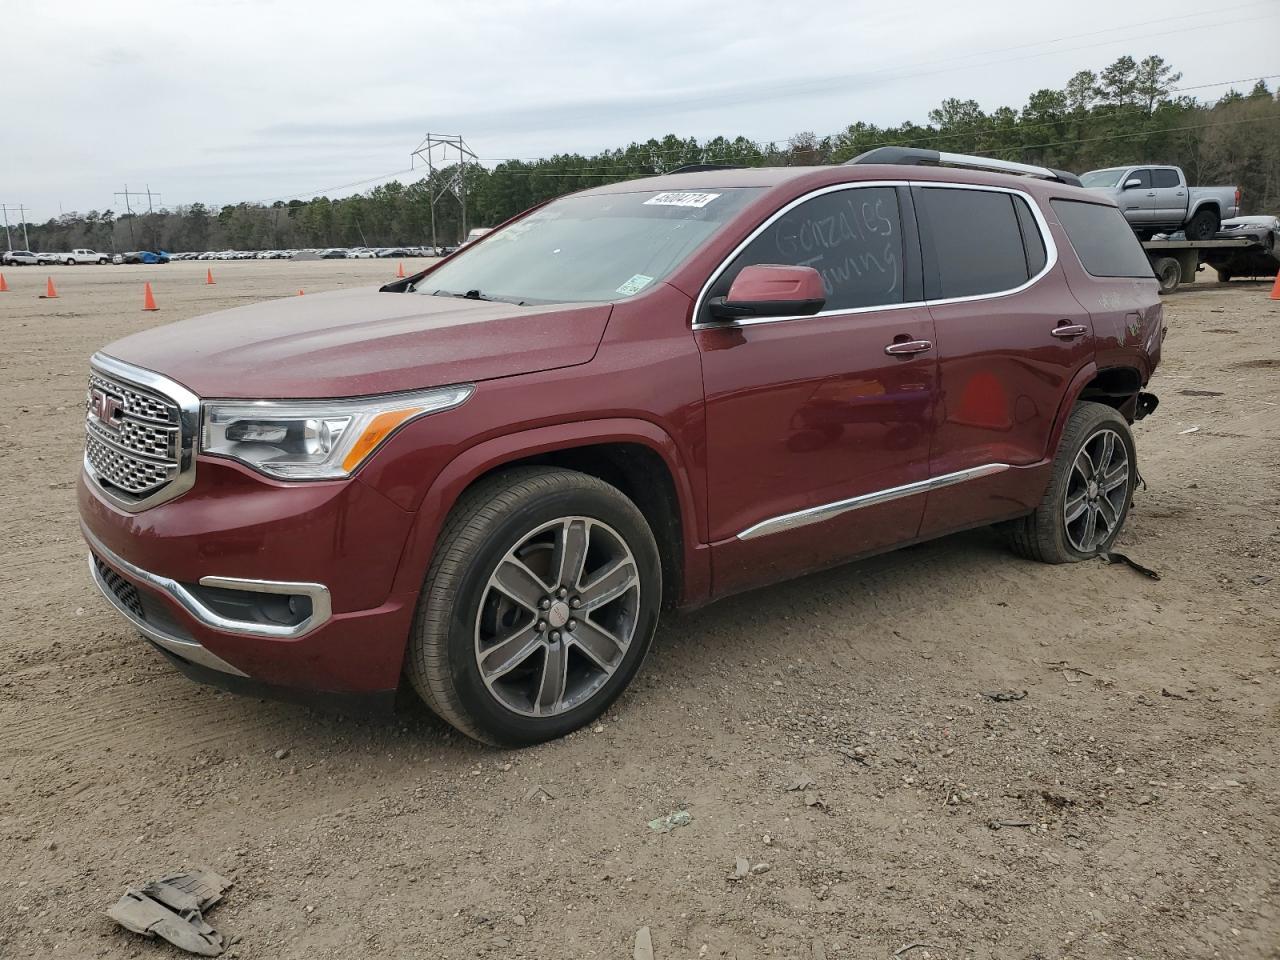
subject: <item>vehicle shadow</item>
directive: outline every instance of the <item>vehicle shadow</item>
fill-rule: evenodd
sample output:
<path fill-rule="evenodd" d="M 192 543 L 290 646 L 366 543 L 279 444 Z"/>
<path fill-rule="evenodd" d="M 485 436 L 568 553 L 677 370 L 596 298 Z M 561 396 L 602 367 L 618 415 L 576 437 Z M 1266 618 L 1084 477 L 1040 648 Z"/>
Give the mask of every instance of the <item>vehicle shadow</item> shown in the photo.
<path fill-rule="evenodd" d="M 1012 556 L 996 531 L 980 528 L 826 570 L 731 597 L 689 613 L 669 615 L 662 622 L 651 653 L 635 682 L 608 711 L 614 721 L 635 710 L 637 715 L 667 715 L 705 683 L 723 682 L 726 665 L 746 665 L 764 658 L 792 655 L 814 660 L 858 656 L 858 641 L 841 640 L 825 647 L 823 635 L 858 633 L 870 644 L 890 639 L 901 647 L 903 618 L 913 612 L 896 606 L 904 588 L 924 582 L 943 596 L 953 589 L 962 600 L 965 585 L 975 583 L 992 566 L 1025 569 L 1027 562 Z M 457 732 L 423 705 L 405 680 L 391 715 L 343 715 L 316 708 L 260 701 L 246 705 L 240 728 L 254 724 L 247 714 L 256 713 L 265 724 L 283 726 L 296 745 L 308 740 L 316 747 L 344 752 L 393 754 L 431 748 L 439 759 L 470 763 L 505 751 L 476 743 Z M 779 638 L 816 626 L 820 629 L 789 647 L 780 647 Z M 929 645 L 943 637 L 930 637 L 921 641 Z"/>

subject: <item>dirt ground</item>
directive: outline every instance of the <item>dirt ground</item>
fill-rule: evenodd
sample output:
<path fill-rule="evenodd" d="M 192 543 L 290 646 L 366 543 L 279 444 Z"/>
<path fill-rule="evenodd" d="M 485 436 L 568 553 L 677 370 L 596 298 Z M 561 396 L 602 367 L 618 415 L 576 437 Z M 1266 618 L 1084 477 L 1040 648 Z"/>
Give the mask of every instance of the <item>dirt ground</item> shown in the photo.
<path fill-rule="evenodd" d="M 388 279 L 394 261 L 215 263 L 215 287 L 202 284 L 206 265 L 54 268 L 60 299 L 38 300 L 48 269 L 7 269 L 11 292 L 0 295 L 0 910 L 0 956 L 178 958 L 178 950 L 117 929 L 104 913 L 128 884 L 203 863 L 236 881 L 210 922 L 240 939 L 229 955 L 247 958 L 631 958 L 638 929 L 650 928 L 655 958 L 1280 958 L 1280 348 L 1280 307 L 1262 283 L 1203 284 L 1168 297 L 1165 362 L 1153 385 L 1162 406 L 1136 429 L 1145 482 L 1118 548 L 1162 574 L 1160 582 L 1103 561 L 1056 568 L 1015 559 L 991 532 L 968 533 L 747 595 L 665 623 L 645 672 L 597 728 L 517 753 L 478 747 L 410 703 L 391 719 L 348 719 L 225 694 L 185 681 L 111 612 L 90 582 L 73 503 L 88 355 L 97 347 L 135 330 L 247 301 Z M 684 809 L 690 824 L 658 834 L 647 823 Z M 142 313 L 142 280 L 152 279 L 161 312 Z M 1026 690 L 1026 699 L 996 703 L 982 693 Z M 730 881 L 739 857 L 755 869 Z"/>

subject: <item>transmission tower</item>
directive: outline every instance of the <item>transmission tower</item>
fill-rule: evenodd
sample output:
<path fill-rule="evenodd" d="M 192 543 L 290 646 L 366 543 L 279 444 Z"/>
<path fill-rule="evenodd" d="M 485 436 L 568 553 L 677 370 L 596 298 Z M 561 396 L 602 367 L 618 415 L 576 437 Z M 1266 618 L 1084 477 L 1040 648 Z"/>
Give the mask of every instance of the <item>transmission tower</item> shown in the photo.
<path fill-rule="evenodd" d="M 411 154 L 411 168 L 419 161 L 424 162 L 428 169 L 428 197 L 430 206 L 432 247 L 437 248 L 436 213 L 437 202 L 447 193 L 451 193 L 458 199 L 461 209 L 461 221 L 462 239 L 467 235 L 466 183 L 465 176 L 467 162 L 478 163 L 478 157 L 467 145 L 461 135 L 442 135 L 427 133 L 425 139 Z M 451 169 L 451 174 L 438 189 L 434 181 L 436 169 Z"/>

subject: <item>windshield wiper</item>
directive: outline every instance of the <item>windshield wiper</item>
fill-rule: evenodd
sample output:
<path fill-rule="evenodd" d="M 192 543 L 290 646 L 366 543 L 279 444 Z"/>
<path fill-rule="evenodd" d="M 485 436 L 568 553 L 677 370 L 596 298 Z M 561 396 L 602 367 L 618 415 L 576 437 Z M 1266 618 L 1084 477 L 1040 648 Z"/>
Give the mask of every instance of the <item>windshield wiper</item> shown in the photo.
<path fill-rule="evenodd" d="M 492 301 L 494 298 L 483 295 L 479 289 L 473 289 L 462 293 L 441 289 L 437 289 L 432 292 L 432 296 L 448 296 L 476 300 Z"/>
<path fill-rule="evenodd" d="M 524 301 L 518 301 L 511 298 L 486 296 L 479 289 L 474 289 L 461 293 L 441 289 L 437 289 L 430 295 L 437 296 L 448 296 L 458 298 L 490 302 L 505 302 L 512 303 L 516 305 L 524 305 Z"/>

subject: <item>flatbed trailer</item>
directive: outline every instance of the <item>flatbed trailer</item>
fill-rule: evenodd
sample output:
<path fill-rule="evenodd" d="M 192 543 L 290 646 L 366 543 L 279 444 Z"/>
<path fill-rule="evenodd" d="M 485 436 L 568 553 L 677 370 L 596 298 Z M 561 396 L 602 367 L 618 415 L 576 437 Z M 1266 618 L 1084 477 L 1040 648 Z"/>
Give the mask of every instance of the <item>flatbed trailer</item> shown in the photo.
<path fill-rule="evenodd" d="M 1183 283 L 1193 282 L 1200 266 L 1207 263 L 1226 277 L 1250 275 L 1252 269 L 1235 268 L 1237 264 L 1251 263 L 1268 259 L 1262 243 L 1251 238 L 1239 238 L 1196 241 L 1186 240 L 1146 240 L 1141 244 L 1147 255 L 1160 286 L 1160 293 L 1169 293 Z"/>

